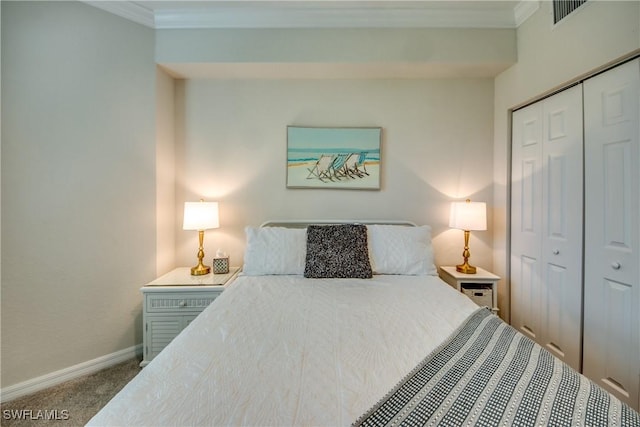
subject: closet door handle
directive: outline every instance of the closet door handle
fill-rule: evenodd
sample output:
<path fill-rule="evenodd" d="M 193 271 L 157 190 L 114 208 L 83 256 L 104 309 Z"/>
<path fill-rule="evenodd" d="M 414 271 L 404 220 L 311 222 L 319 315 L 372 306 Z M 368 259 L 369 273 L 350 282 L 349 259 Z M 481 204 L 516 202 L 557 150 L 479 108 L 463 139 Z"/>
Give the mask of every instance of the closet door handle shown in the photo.
<path fill-rule="evenodd" d="M 615 261 L 611 263 L 611 267 L 615 270 L 619 270 L 621 267 L 621 266 L 620 262 L 616 261 Z"/>
<path fill-rule="evenodd" d="M 558 255 L 560 253 L 559 249 L 555 249 L 551 252 L 555 255 Z"/>

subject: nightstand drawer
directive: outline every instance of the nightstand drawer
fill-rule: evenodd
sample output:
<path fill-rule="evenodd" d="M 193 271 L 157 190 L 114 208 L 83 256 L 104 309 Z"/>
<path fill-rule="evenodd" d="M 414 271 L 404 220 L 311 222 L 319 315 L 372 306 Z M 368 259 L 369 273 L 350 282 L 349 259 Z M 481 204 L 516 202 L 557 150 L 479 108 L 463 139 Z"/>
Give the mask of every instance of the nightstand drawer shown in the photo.
<path fill-rule="evenodd" d="M 146 311 L 150 313 L 185 312 L 200 312 L 209 305 L 214 299 L 222 293 L 222 287 L 219 292 L 211 292 L 197 293 L 193 292 L 187 293 L 179 293 L 173 294 L 169 293 L 147 294 L 145 297 Z"/>

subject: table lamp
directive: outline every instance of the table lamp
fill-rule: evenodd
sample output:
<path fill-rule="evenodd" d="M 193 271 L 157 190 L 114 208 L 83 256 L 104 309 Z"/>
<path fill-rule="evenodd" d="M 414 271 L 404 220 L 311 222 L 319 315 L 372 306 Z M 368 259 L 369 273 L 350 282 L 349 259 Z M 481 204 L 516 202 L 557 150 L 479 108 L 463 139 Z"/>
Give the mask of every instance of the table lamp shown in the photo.
<path fill-rule="evenodd" d="M 199 234 L 199 249 L 197 254 L 198 260 L 198 264 L 191 268 L 191 275 L 198 276 L 210 273 L 211 267 L 203 264 L 204 252 L 203 248 L 204 230 L 218 228 L 219 224 L 218 202 L 204 202 L 201 198 L 200 202 L 185 202 L 184 211 L 183 230 L 197 230 Z"/>
<path fill-rule="evenodd" d="M 456 266 L 456 271 L 467 274 L 476 274 L 476 267 L 470 265 L 467 260 L 470 258 L 469 245 L 469 241 L 470 231 L 475 230 L 487 230 L 486 213 L 486 204 L 483 202 L 472 202 L 468 199 L 464 202 L 452 202 L 451 206 L 450 215 L 449 227 L 464 230 L 464 237 L 465 241 L 463 253 L 464 263 Z"/>

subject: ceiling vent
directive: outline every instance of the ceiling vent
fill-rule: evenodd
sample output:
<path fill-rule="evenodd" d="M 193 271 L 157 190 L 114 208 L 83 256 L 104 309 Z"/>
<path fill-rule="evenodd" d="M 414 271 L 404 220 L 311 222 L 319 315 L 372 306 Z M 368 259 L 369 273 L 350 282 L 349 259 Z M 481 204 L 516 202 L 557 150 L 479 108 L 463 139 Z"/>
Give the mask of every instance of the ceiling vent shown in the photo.
<path fill-rule="evenodd" d="M 588 0 L 553 0 L 553 4 L 554 24 L 556 24 L 577 9 Z"/>

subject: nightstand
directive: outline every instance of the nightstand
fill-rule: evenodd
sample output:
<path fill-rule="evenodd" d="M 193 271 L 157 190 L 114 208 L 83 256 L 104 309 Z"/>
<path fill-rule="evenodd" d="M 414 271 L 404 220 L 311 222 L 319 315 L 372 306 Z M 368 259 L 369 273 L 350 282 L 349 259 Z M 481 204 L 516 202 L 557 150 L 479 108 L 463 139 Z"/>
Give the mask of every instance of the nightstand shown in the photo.
<path fill-rule="evenodd" d="M 491 289 L 491 309 L 495 314 L 499 311 L 497 302 L 498 300 L 498 283 L 500 277 L 477 266 L 477 274 L 466 274 L 458 272 L 455 266 L 445 266 L 440 268 L 440 278 L 459 291 L 464 293 L 476 302 L 481 301 L 482 297 L 486 296 L 485 289 Z M 473 296 L 477 294 L 477 298 Z"/>
<path fill-rule="evenodd" d="M 177 268 L 142 287 L 143 299 L 143 359 L 139 366 L 146 366 L 163 349 L 201 312 L 222 293 L 226 286 L 231 283 L 238 273 L 240 268 L 230 268 L 228 274 L 211 274 L 196 276 L 191 276 L 189 267 Z"/>

